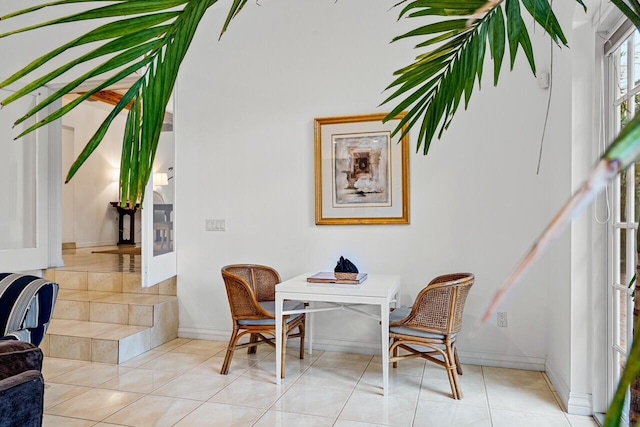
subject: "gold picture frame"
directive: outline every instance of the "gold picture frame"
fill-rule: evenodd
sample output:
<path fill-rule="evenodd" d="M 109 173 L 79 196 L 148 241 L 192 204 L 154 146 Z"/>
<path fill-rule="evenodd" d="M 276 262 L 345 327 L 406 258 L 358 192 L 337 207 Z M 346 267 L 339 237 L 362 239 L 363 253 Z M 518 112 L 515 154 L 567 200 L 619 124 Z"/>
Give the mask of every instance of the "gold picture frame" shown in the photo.
<path fill-rule="evenodd" d="M 409 137 L 407 133 L 400 142 L 399 133 L 391 138 L 391 134 L 406 113 L 402 113 L 394 119 L 385 123 L 381 122 L 388 114 L 376 114 L 321 118 L 315 118 L 315 218 L 318 225 L 409 224 Z"/>

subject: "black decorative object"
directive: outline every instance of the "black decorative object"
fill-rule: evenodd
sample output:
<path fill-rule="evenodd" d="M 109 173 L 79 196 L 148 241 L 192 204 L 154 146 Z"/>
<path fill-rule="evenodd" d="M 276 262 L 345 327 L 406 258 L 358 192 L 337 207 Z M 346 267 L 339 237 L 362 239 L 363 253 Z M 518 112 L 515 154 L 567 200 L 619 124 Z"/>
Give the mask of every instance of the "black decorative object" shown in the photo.
<path fill-rule="evenodd" d="M 334 272 L 352 273 L 359 273 L 358 269 L 350 260 L 346 259 L 342 256 L 341 256 L 334 270 Z"/>

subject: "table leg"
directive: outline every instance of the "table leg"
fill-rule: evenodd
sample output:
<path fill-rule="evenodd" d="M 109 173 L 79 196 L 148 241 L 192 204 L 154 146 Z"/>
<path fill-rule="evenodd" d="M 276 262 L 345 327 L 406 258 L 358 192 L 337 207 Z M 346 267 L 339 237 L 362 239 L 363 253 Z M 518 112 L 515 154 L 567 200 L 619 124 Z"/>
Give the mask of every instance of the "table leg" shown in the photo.
<path fill-rule="evenodd" d="M 276 346 L 276 384 L 281 385 L 281 378 L 282 374 L 281 370 L 282 356 L 282 343 L 283 321 L 283 317 L 282 313 L 283 309 L 283 299 L 276 294 L 275 309 L 276 334 L 275 338 Z"/>
<path fill-rule="evenodd" d="M 382 349 L 381 347 L 382 355 L 383 390 L 383 395 L 388 397 L 389 381 L 389 318 L 390 300 L 385 300 L 385 303 L 381 305 L 381 323 Z"/>
<path fill-rule="evenodd" d="M 307 318 L 306 320 L 307 322 L 307 328 L 306 335 L 307 333 L 308 351 L 308 355 L 312 355 L 313 336 L 314 318 L 314 312 L 310 312 L 306 314 Z M 309 307 L 311 310 L 314 306 L 314 302 L 309 302 Z"/>

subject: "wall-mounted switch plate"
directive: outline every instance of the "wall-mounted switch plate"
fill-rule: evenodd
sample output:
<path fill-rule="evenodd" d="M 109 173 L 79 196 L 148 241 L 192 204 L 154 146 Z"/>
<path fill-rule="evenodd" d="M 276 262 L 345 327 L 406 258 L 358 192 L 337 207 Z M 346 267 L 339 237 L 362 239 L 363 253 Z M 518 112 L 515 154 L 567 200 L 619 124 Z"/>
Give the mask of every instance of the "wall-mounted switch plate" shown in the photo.
<path fill-rule="evenodd" d="M 206 219 L 205 224 L 205 230 L 208 231 L 226 231 L 226 223 L 225 219 Z"/>
<path fill-rule="evenodd" d="M 541 89 L 547 89 L 550 87 L 551 83 L 551 77 L 549 73 L 547 72 L 540 72 L 537 78 L 538 84 Z"/>
<path fill-rule="evenodd" d="M 508 325 L 507 317 L 507 313 L 505 312 L 498 312 L 497 315 L 497 326 L 500 327 L 507 327 Z"/>

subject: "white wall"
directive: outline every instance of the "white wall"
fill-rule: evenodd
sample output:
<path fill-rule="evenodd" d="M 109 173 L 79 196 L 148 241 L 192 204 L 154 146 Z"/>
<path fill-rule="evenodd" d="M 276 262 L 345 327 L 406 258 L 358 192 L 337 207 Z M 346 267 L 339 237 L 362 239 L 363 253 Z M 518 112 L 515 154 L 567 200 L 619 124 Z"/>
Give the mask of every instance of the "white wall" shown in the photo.
<path fill-rule="evenodd" d="M 522 56 L 511 74 L 504 72 L 497 90 L 485 79 L 482 91 L 475 93 L 469 111 L 458 115 L 442 141 L 435 142 L 429 156 L 411 155 L 411 224 L 407 226 L 318 226 L 314 225 L 313 118 L 388 111 L 392 106 L 377 107 L 386 96 L 381 92 L 392 79 L 392 71 L 409 63 L 415 54 L 409 41 L 390 45 L 389 40 L 414 24 L 396 23 L 396 11 L 387 11 L 394 2 L 346 1 L 273 1 L 256 6 L 249 3 L 220 42 L 215 42 L 223 17 L 219 7 L 203 21 L 179 78 L 176 113 L 177 181 L 178 210 L 187 213 L 178 219 L 180 326 L 181 336 L 226 338 L 231 328 L 228 306 L 219 268 L 228 263 L 251 262 L 273 265 L 287 279 L 301 272 L 331 269 L 340 255 L 348 256 L 363 272 L 402 273 L 402 303 L 408 303 L 435 275 L 457 271 L 473 271 L 477 279 L 465 309 L 465 324 L 458 346 L 465 362 L 543 369 L 547 352 L 549 286 L 566 286 L 569 279 L 569 245 L 566 239 L 537 264 L 499 310 L 508 312 L 509 328 L 497 329 L 495 319 L 484 325 L 478 322 L 492 295 L 571 190 L 570 161 L 570 105 L 554 97 L 540 176 L 535 174 L 548 92 L 539 89 Z M 316 335 L 320 343 L 335 348 L 376 352 L 376 323 L 336 314 L 319 319 Z M 548 40 L 534 36 L 540 70 L 548 68 Z M 228 231 L 221 233 L 204 232 L 205 218 L 226 218 Z M 570 75 L 563 72 L 555 87 L 570 86 Z M 570 56 L 567 48 L 560 55 Z"/>
<path fill-rule="evenodd" d="M 546 370 L 564 406 L 572 413 L 590 414 L 591 374 L 587 349 L 590 342 L 591 325 L 588 321 L 589 307 L 588 264 L 585 260 L 593 249 L 588 245 L 589 230 L 592 220 L 590 213 L 584 213 L 573 222 L 570 233 L 566 232 L 559 246 L 564 246 L 567 250 L 562 252 L 558 251 L 551 264 L 556 269 L 555 280 L 551 279 L 549 283 L 549 298 L 547 314 L 549 325 L 548 332 Z M 572 159 L 567 165 L 557 164 L 556 168 L 564 177 L 563 182 L 569 182 L 572 189 L 576 189 L 582 182 L 595 160 L 591 148 L 591 133 L 593 92 L 590 86 L 594 84 L 592 72 L 594 65 L 593 31 L 587 21 L 572 30 L 569 25 L 565 25 L 572 53 L 581 52 L 583 56 L 554 52 L 553 92 L 556 106 L 569 113 L 564 115 L 567 126 L 562 129 L 562 140 L 575 142 L 554 147 L 564 151 L 562 157 Z M 575 5 L 566 4 L 555 8 L 563 22 L 572 22 L 575 14 L 584 21 L 584 10 L 576 11 Z M 565 268 L 568 262 L 571 268 Z"/>

